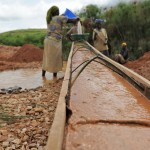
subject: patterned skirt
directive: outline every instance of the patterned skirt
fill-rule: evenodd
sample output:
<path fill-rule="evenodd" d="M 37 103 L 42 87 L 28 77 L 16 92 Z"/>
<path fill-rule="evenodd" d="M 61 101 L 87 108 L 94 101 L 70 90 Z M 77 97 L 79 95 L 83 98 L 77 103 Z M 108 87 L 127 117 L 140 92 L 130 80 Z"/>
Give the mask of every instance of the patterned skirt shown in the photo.
<path fill-rule="evenodd" d="M 62 40 L 56 40 L 49 36 L 50 37 L 45 38 L 44 43 L 43 61 L 42 68 L 44 70 L 52 73 L 56 72 L 61 71 L 63 66 L 62 53 Z"/>

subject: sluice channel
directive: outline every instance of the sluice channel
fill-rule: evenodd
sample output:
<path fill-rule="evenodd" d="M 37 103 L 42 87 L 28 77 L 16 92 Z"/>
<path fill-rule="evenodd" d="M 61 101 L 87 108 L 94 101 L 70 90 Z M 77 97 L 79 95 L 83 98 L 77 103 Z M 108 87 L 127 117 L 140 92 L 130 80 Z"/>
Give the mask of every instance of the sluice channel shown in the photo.
<path fill-rule="evenodd" d="M 49 134 L 47 145 L 47 150 L 127 150 L 127 149 L 131 150 L 135 149 L 138 150 L 147 149 L 150 145 L 150 96 L 150 81 L 149 81 L 123 66 L 113 61 L 97 51 L 87 42 L 74 42 L 72 46 L 63 83 L 57 107 L 53 124 Z"/>

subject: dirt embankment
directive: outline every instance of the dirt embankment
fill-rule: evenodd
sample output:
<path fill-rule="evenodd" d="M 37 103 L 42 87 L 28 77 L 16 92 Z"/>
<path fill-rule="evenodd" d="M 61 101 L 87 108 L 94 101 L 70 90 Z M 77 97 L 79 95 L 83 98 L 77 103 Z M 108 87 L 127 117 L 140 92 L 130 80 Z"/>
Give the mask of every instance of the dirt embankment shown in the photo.
<path fill-rule="evenodd" d="M 150 80 L 150 51 L 145 53 L 143 53 L 145 54 L 138 59 L 139 60 L 131 61 L 127 62 L 124 66 L 126 66 L 126 67 L 131 69 L 147 79 Z"/>
<path fill-rule="evenodd" d="M 27 68 L 36 68 L 41 67 L 41 65 L 43 54 L 43 50 L 31 44 L 26 44 L 21 47 L 5 46 L 1 45 L 0 48 L 0 71 L 12 69 Z"/>
<path fill-rule="evenodd" d="M 23 45 L 13 56 L 8 59 L 8 61 L 17 62 L 22 62 L 20 63 L 24 62 L 29 63 L 29 62 L 38 61 L 42 61 L 42 58 L 43 50 L 35 46 L 30 44 L 25 44 L 27 45 Z"/>

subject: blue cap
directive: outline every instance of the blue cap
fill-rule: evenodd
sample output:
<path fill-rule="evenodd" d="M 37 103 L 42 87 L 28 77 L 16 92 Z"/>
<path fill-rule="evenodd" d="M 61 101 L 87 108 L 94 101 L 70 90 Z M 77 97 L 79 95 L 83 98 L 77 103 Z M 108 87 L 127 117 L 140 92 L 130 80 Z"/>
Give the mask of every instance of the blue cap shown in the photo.
<path fill-rule="evenodd" d="M 101 19 L 97 19 L 96 18 L 95 23 L 102 23 L 106 21 L 102 19 Z"/>

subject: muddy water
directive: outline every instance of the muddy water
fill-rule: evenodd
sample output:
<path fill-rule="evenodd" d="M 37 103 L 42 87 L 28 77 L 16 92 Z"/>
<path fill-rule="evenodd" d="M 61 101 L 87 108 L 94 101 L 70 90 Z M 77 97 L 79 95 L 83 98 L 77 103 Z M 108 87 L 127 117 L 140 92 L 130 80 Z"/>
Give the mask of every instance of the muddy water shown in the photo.
<path fill-rule="evenodd" d="M 64 77 L 64 74 L 66 66 L 66 62 L 64 62 L 64 66 L 62 71 L 59 72 L 57 78 L 53 78 L 53 74 L 52 73 L 46 72 L 46 76 L 44 78 L 40 75 L 42 74 L 41 69 L 22 69 L 14 70 L 4 71 L 0 72 L 0 89 L 5 88 L 7 88 L 17 86 L 22 87 L 22 89 L 29 89 L 34 88 L 48 84 L 48 83 L 53 81 L 55 79 Z"/>
<path fill-rule="evenodd" d="M 25 88 L 28 89 L 35 88 L 41 86 L 42 86 L 46 83 L 51 82 L 49 81 L 53 80 L 53 76 L 52 74 L 47 72 L 45 78 L 42 78 L 41 73 L 41 69 L 17 69 L 19 70 L 4 71 L 0 73 L 0 79 L 1 83 L 0 85 L 0 89 L 5 88 L 17 86 L 22 87 L 24 90 Z M 60 78 L 64 76 L 64 74 L 65 73 L 61 72 L 59 73 L 58 74 L 58 78 Z"/>
<path fill-rule="evenodd" d="M 121 77 L 114 73 L 112 71 L 100 64 L 93 62 L 84 70 L 75 82 L 73 86 L 71 91 L 70 106 L 73 112 L 73 114 L 69 121 L 68 131 L 66 139 L 66 145 L 65 149 L 68 150 L 121 150 L 134 149 L 138 150 L 145 149 L 150 146 L 150 101 L 146 98 L 138 91 L 131 85 Z M 77 67 L 81 63 L 90 55 L 89 52 L 84 51 L 76 53 L 73 58 L 73 68 Z M 77 71 L 73 73 L 73 78 L 77 72 Z"/>

